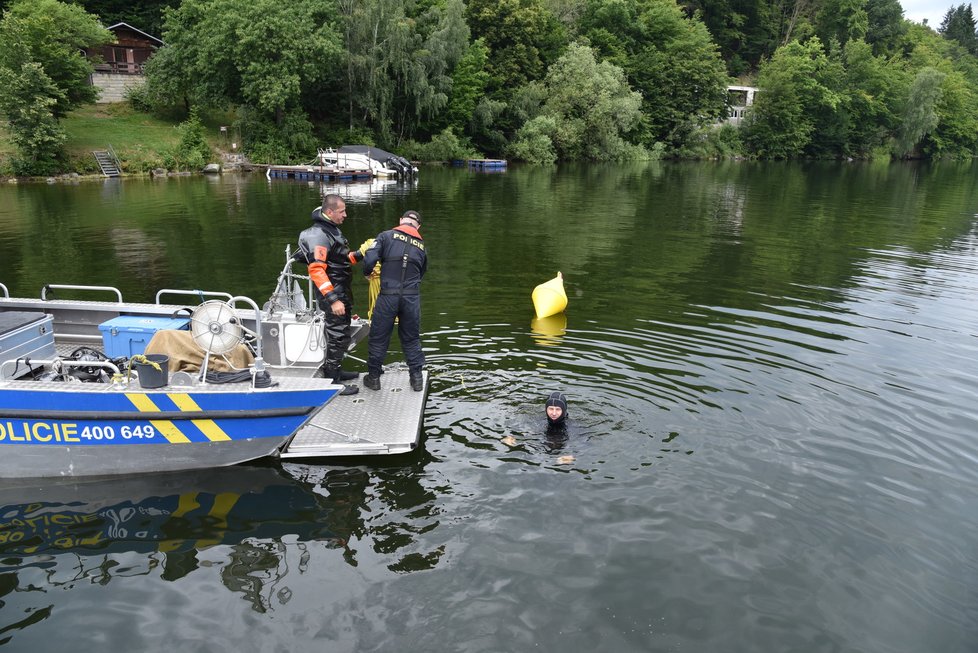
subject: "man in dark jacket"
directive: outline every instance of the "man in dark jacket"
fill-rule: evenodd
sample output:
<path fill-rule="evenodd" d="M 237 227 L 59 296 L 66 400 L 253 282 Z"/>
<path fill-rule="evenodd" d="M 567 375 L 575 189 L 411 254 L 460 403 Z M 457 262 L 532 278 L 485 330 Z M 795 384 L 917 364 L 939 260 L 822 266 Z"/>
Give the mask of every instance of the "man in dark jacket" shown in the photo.
<path fill-rule="evenodd" d="M 350 328 L 352 311 L 352 265 L 362 260 L 363 256 L 359 251 L 352 251 L 340 228 L 346 218 L 345 201 L 339 195 L 329 194 L 324 197 L 322 206 L 312 212 L 313 225 L 302 232 L 299 237 L 300 252 L 304 255 L 310 277 L 318 289 L 317 300 L 318 306 L 325 314 L 324 332 L 326 339 L 325 360 L 315 376 L 330 379 L 336 383 L 357 378 L 357 373 L 341 371 L 342 361 L 350 342 Z M 358 393 L 358 385 L 345 385 L 340 394 L 346 395 Z"/>
<path fill-rule="evenodd" d="M 364 256 L 364 274 L 369 276 L 376 264 L 381 262 L 381 289 L 372 313 L 368 349 L 368 374 L 362 379 L 365 386 L 373 390 L 380 390 L 380 376 L 396 318 L 398 325 L 398 333 L 408 366 L 411 390 L 422 391 L 424 387 L 422 371 L 424 358 L 420 342 L 420 284 L 427 267 L 427 255 L 424 242 L 419 232 L 421 217 L 417 211 L 409 210 L 401 216 L 398 227 L 379 234 Z"/>

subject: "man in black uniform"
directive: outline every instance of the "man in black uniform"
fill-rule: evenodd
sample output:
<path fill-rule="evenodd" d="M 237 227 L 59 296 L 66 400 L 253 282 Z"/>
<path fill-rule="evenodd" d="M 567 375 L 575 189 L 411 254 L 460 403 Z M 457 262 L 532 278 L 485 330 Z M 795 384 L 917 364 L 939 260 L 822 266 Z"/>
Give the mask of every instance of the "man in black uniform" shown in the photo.
<path fill-rule="evenodd" d="M 357 378 L 357 373 L 341 371 L 342 361 L 350 342 L 350 328 L 352 311 L 352 265 L 364 259 L 358 250 L 351 251 L 349 244 L 339 228 L 346 218 L 345 201 L 339 195 L 329 194 L 324 197 L 323 204 L 312 212 L 313 225 L 302 232 L 299 237 L 299 247 L 308 266 L 309 276 L 318 289 L 317 300 L 319 308 L 325 312 L 324 332 L 326 339 L 325 359 L 315 376 L 330 379 L 336 383 Z M 340 395 L 355 394 L 359 390 L 357 385 L 345 385 Z"/>
<path fill-rule="evenodd" d="M 398 322 L 398 333 L 408 366 L 411 389 L 418 392 L 424 389 L 422 370 L 424 358 L 420 342 L 420 284 L 427 267 L 427 257 L 424 243 L 419 232 L 421 217 L 417 211 L 409 210 L 400 217 L 399 226 L 379 234 L 364 256 L 364 274 L 369 276 L 376 264 L 381 262 L 381 289 L 372 313 L 368 350 L 368 374 L 362 379 L 365 386 L 373 390 L 380 390 L 380 376 L 396 318 Z"/>

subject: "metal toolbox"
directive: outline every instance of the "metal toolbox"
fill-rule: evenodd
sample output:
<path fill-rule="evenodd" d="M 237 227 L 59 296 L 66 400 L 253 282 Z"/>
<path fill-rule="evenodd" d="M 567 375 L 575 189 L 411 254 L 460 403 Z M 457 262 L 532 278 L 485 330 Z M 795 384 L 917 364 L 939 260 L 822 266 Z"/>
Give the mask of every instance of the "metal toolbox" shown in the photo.
<path fill-rule="evenodd" d="M 57 356 L 54 342 L 53 317 L 41 312 L 18 311 L 0 312 L 0 362 L 24 358 L 41 359 L 53 359 Z M 18 365 L 6 365 L 0 368 L 0 381 L 19 377 L 29 372 L 28 366 L 24 364 Z"/>

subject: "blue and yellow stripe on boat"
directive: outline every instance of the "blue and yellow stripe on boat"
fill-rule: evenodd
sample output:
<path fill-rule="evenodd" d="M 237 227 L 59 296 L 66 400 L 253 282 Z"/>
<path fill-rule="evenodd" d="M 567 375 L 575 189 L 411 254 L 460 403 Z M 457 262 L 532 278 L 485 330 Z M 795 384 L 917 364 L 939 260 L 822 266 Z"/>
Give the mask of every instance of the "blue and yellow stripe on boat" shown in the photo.
<path fill-rule="evenodd" d="M 149 419 L 150 423 L 171 443 L 187 443 L 192 442 L 172 420 L 155 420 Z M 192 419 L 191 421 L 204 435 L 210 441 L 216 442 L 232 440 L 214 420 L 206 419 Z M 163 412 L 150 395 L 142 393 L 126 393 L 126 396 L 139 411 L 143 413 Z M 182 412 L 201 412 L 201 407 L 186 393 L 166 393 L 166 397 Z"/>

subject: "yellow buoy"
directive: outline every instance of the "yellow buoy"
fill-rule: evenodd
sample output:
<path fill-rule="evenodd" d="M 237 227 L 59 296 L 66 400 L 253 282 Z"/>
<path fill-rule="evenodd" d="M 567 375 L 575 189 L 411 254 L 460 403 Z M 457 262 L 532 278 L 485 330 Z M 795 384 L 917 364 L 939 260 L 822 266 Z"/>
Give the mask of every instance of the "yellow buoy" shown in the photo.
<path fill-rule="evenodd" d="M 535 287 L 532 293 L 532 298 L 537 318 L 543 318 L 558 314 L 564 311 L 567 305 L 567 297 L 564 288 L 562 275 L 559 271 L 556 277 Z"/>

